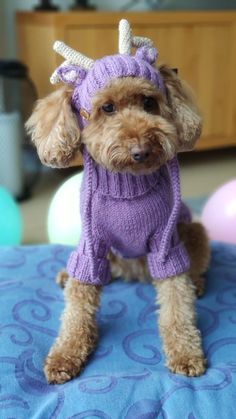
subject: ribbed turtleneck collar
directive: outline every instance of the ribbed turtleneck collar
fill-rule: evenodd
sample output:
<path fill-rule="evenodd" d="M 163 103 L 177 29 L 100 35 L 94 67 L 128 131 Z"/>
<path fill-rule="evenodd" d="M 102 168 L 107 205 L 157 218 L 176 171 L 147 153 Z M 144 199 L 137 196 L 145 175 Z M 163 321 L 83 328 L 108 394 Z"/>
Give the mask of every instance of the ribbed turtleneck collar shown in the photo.
<path fill-rule="evenodd" d="M 149 175 L 138 175 L 136 176 L 129 173 L 118 173 L 112 172 L 93 162 L 94 168 L 94 173 L 96 177 L 96 180 L 93 186 L 95 189 L 100 190 L 103 195 L 107 195 L 116 198 L 123 198 L 127 199 L 136 197 L 140 196 L 144 194 L 148 191 L 155 185 L 156 185 L 159 179 L 159 170 Z"/>

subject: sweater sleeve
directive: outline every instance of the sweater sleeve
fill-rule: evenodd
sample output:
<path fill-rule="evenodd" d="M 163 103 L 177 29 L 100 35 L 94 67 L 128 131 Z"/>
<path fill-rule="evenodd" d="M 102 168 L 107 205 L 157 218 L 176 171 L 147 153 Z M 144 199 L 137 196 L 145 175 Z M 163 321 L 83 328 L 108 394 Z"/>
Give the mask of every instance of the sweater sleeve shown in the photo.
<path fill-rule="evenodd" d="M 190 260 L 186 249 L 183 243 L 180 241 L 178 233 L 176 228 L 173 235 L 170 248 L 168 252 L 165 257 L 161 259 L 159 254 L 159 250 L 162 234 L 158 233 L 154 234 L 150 241 L 149 246 L 149 252 L 147 257 L 149 269 L 151 276 L 156 280 L 161 280 L 175 276 L 177 276 L 188 271 L 190 267 Z"/>
<path fill-rule="evenodd" d="M 67 265 L 67 271 L 70 276 L 74 278 L 83 283 L 90 285 L 96 285 L 100 286 L 105 285 L 109 282 L 111 278 L 109 262 L 107 256 L 109 249 L 102 240 L 97 239 L 93 244 L 93 251 L 92 255 L 88 253 L 88 247 L 85 240 L 82 235 L 78 248 L 72 252 L 69 258 Z"/>

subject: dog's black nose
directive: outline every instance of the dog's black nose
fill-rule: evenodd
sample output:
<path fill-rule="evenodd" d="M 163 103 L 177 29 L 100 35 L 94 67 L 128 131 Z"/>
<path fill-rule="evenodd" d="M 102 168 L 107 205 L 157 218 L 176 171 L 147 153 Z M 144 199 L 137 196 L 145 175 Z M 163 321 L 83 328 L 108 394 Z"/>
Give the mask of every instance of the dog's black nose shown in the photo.
<path fill-rule="evenodd" d="M 138 162 L 144 162 L 149 157 L 150 153 L 150 151 L 148 147 L 136 147 L 138 146 L 131 148 L 131 155 L 132 159 Z"/>

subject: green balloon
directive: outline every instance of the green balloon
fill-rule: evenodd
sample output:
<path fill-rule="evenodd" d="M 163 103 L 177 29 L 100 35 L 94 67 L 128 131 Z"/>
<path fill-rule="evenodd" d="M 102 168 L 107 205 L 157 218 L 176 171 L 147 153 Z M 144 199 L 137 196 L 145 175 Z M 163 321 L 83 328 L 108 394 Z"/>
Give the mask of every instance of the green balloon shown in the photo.
<path fill-rule="evenodd" d="M 22 239 L 23 225 L 22 218 L 19 207 L 13 198 L 8 191 L 4 188 L 0 186 L 0 245 L 16 245 L 20 244 Z"/>

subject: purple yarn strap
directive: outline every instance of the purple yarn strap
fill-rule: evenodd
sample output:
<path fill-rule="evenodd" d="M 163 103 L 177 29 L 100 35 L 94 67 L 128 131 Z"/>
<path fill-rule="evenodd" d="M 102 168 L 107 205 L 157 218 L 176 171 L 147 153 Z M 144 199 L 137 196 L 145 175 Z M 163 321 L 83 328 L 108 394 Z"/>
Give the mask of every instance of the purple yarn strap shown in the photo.
<path fill-rule="evenodd" d="M 90 260 L 90 266 L 91 282 L 95 278 L 94 255 L 92 235 L 92 184 L 93 170 L 93 166 L 92 159 L 87 151 L 88 150 L 85 150 L 84 155 L 86 168 L 87 170 L 87 184 L 88 186 L 87 193 L 85 201 L 85 223 L 84 227 L 85 229 L 86 243 L 88 254 L 88 256 Z"/>
<path fill-rule="evenodd" d="M 172 186 L 173 200 L 173 208 L 166 227 L 163 234 L 162 239 L 160 246 L 158 259 L 161 261 L 164 261 L 170 249 L 171 241 L 181 208 L 181 190 L 180 185 L 179 166 L 177 157 L 175 157 L 167 164 L 171 181 Z"/>

